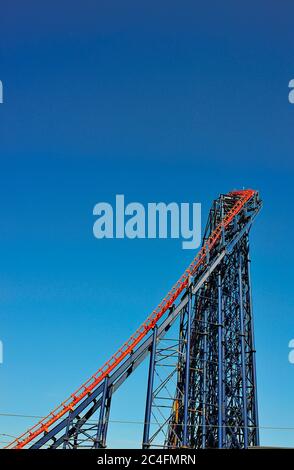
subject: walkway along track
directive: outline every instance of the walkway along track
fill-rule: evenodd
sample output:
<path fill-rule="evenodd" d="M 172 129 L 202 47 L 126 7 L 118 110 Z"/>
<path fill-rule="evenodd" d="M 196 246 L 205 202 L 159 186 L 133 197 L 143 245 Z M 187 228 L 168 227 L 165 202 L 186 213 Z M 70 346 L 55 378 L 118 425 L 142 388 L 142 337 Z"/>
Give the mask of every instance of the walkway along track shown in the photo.
<path fill-rule="evenodd" d="M 75 411 L 80 403 L 94 391 L 101 382 L 112 372 L 119 367 L 124 359 L 134 352 L 134 348 L 140 344 L 146 336 L 164 315 L 173 306 L 175 301 L 188 286 L 191 278 L 195 278 L 198 274 L 202 274 L 210 255 L 220 242 L 223 236 L 236 217 L 240 214 L 245 205 L 258 194 L 255 190 L 247 189 L 228 193 L 227 197 L 232 197 L 236 201 L 232 207 L 224 216 L 221 222 L 206 241 L 196 256 L 180 278 L 153 312 L 149 315 L 145 321 L 111 358 L 93 375 L 72 394 L 48 415 L 39 421 L 39 422 L 9 444 L 6 448 L 13 448 L 20 449 L 26 446 L 43 433 L 47 434 L 51 430 L 53 425 L 59 421 L 66 413 Z M 212 267 L 208 265 L 208 272 Z"/>

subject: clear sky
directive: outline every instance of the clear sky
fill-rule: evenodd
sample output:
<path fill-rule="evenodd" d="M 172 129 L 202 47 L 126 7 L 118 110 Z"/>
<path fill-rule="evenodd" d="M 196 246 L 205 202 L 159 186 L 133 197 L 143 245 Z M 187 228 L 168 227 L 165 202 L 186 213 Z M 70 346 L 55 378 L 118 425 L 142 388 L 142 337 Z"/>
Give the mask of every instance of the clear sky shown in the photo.
<path fill-rule="evenodd" d="M 251 187 L 259 190 L 265 205 L 252 230 L 251 247 L 260 420 L 262 427 L 294 427 L 294 366 L 288 362 L 288 342 L 294 335 L 293 300 L 293 150 L 294 106 L 288 102 L 288 83 L 294 76 L 293 1 L 226 2 L 172 1 L 59 1 L 47 2 L 11 0 L 0 5 L 0 76 L 4 89 L 4 104 L 0 105 L 0 198 L 1 202 L 0 285 L 0 337 L 4 345 L 4 362 L 0 367 L 0 412 L 43 416 L 71 393 L 109 357 L 146 317 L 186 267 L 195 253 L 182 249 L 180 240 L 96 240 L 92 234 L 94 204 L 101 201 L 113 202 L 116 194 L 124 193 L 127 201 L 201 202 L 204 222 L 213 198 L 234 188 Z M 127 381 L 113 401 L 112 420 L 143 421 L 146 384 L 146 363 Z M 109 435 L 109 446 L 136 446 L 141 442 L 141 425 L 111 424 Z M 294 430 L 262 430 L 262 445 L 294 445 Z M 35 423 L 35 419 L 0 416 L 0 432 L 16 435 Z"/>

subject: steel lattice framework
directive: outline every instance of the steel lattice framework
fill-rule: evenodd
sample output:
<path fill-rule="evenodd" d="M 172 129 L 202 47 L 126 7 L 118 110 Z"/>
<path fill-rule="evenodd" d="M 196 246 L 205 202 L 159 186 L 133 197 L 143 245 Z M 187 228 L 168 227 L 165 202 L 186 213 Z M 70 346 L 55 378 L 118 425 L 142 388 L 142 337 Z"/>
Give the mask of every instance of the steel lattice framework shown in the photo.
<path fill-rule="evenodd" d="M 204 235 L 202 248 L 180 279 L 144 323 L 104 366 L 64 402 L 36 425 L 6 447 L 8 448 L 39 447 L 60 448 L 105 448 L 112 396 L 148 355 L 150 359 L 143 437 L 143 447 L 185 448 L 243 448 L 259 445 L 255 355 L 250 278 L 249 233 L 253 221 L 262 206 L 258 193 L 253 190 L 241 190 L 222 195 L 212 204 Z"/>

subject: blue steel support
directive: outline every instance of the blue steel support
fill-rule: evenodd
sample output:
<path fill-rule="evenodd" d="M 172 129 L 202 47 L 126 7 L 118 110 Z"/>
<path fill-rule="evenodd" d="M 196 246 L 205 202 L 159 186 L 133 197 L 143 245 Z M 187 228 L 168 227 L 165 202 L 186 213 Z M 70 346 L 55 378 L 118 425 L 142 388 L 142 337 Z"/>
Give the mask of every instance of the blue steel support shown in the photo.
<path fill-rule="evenodd" d="M 100 408 L 99 418 L 97 430 L 96 439 L 94 443 L 94 448 L 98 448 L 101 446 L 102 438 L 102 432 L 104 424 L 105 412 L 107 395 L 108 391 L 108 381 L 109 377 L 107 376 L 104 381 L 103 387 L 103 391 L 102 396 Z"/>
<path fill-rule="evenodd" d="M 71 421 L 71 416 L 72 412 L 70 412 L 68 417 L 67 419 L 67 423 L 66 427 L 65 436 L 63 444 L 63 449 L 66 449 L 68 445 L 69 437 L 69 432 Z"/>
<path fill-rule="evenodd" d="M 150 359 L 148 379 L 147 393 L 146 404 L 144 424 L 143 443 L 143 448 L 149 448 L 149 437 L 151 417 L 152 403 L 152 398 L 154 378 L 155 364 L 156 353 L 157 333 L 157 325 L 154 326 L 153 333 L 153 338 L 151 351 L 150 355 Z"/>
<path fill-rule="evenodd" d="M 243 415 L 243 422 L 244 426 L 243 430 L 244 436 L 244 448 L 248 448 L 248 429 L 247 408 L 247 404 L 246 381 L 246 370 L 245 349 L 245 345 L 244 322 L 243 299 L 242 273 L 242 255 L 240 252 L 239 257 L 239 297 L 240 319 L 240 332 L 241 354 L 241 359 L 242 381 L 242 385 Z"/>
<path fill-rule="evenodd" d="M 218 447 L 221 448 L 223 447 L 223 321 L 222 298 L 221 275 L 219 272 L 218 277 Z"/>
<path fill-rule="evenodd" d="M 104 448 L 106 447 L 106 441 L 108 426 L 109 422 L 110 410 L 112 398 L 113 390 L 113 386 L 112 386 L 108 388 L 108 392 L 107 397 L 105 408 L 105 417 L 104 422 L 102 427 L 101 442 L 101 447 Z"/>
<path fill-rule="evenodd" d="M 255 436 L 256 446 L 260 446 L 259 427 L 258 401 L 257 390 L 257 385 L 256 362 L 255 338 L 254 331 L 253 314 L 252 301 L 251 278 L 251 272 L 250 265 L 251 261 L 249 255 L 249 243 L 248 246 L 247 269 L 248 276 L 249 298 L 249 303 L 251 322 L 251 334 L 252 356 L 253 382 L 254 382 L 254 407 L 255 421 L 256 431 Z"/>
<path fill-rule="evenodd" d="M 207 367 L 207 334 L 208 336 L 207 329 L 207 310 L 205 310 L 204 317 L 204 331 L 203 333 L 204 337 L 203 342 L 203 370 L 202 374 L 203 378 L 202 389 L 202 417 L 201 424 L 202 430 L 201 428 L 202 436 L 202 448 L 206 448 L 206 419 L 207 407 L 206 409 L 207 403 L 206 404 L 207 396 L 207 377 L 206 379 L 207 373 L 206 371 Z"/>
<path fill-rule="evenodd" d="M 186 349 L 185 368 L 185 372 L 184 395 L 184 404 L 183 435 L 183 439 L 182 446 L 187 448 L 188 442 L 188 431 L 189 422 L 188 424 L 189 414 L 189 397 L 190 375 L 190 354 L 191 332 L 191 309 L 192 299 L 191 290 L 189 286 L 189 300 L 187 306 L 187 318 L 186 341 Z"/>

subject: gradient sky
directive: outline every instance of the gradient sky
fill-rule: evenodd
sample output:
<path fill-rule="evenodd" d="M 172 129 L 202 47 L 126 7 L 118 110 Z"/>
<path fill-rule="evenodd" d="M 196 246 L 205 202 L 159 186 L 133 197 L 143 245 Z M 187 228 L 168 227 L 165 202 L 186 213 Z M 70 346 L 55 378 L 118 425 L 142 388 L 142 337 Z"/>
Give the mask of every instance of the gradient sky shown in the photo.
<path fill-rule="evenodd" d="M 222 193 L 236 188 L 251 187 L 259 190 L 265 205 L 252 230 L 251 247 L 260 419 L 261 427 L 293 427 L 288 430 L 261 430 L 262 445 L 294 445 L 294 366 L 288 362 L 288 342 L 294 335 L 293 300 L 293 192 L 294 106 L 288 102 L 288 82 L 294 77 L 293 2 L 261 1 L 257 2 L 139 1 L 67 1 L 45 2 L 12 0 L 0 6 L 0 75 L 4 88 L 4 104 L 0 106 L 0 189 L 1 211 L 0 276 L 0 337 L 4 345 L 4 362 L 0 367 L 0 412 L 43 416 L 71 393 L 121 345 L 157 304 L 194 256 L 192 251 L 182 250 L 180 240 L 96 240 L 92 233 L 94 205 L 100 201 L 113 202 L 116 194 L 124 193 L 127 201 L 201 202 L 204 222 L 212 200 Z M 113 400 L 112 420 L 143 421 L 146 386 L 146 367 L 146 363 L 124 385 Z M 135 446 L 141 443 L 141 425 L 124 425 L 112 423 L 109 432 L 109 446 Z M 35 423 L 35 419 L 0 416 L 0 432 L 16 435 Z"/>

